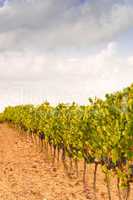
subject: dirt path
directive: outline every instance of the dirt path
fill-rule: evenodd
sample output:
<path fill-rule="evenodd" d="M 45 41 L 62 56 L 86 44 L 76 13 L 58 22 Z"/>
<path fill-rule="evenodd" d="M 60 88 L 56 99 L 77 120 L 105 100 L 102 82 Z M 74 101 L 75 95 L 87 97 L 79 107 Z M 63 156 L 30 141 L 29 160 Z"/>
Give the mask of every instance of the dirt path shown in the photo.
<path fill-rule="evenodd" d="M 53 169 L 49 160 L 45 158 L 45 153 L 40 153 L 36 146 L 32 143 L 30 139 L 26 139 L 26 137 L 18 136 L 18 132 L 13 129 L 8 127 L 8 125 L 4 124 L 0 124 L 0 200 L 86 200 L 85 193 L 83 192 L 82 177 L 81 175 L 79 179 L 73 179 L 68 178 L 64 172 L 62 167 L 58 170 Z M 100 172 L 98 172 L 98 189 L 97 189 L 98 195 L 98 200 L 104 200 L 108 199 L 107 197 L 103 174 Z M 90 167 L 90 174 L 88 178 L 89 182 L 89 185 L 92 185 L 92 170 Z M 116 196 L 117 194 L 115 190 L 117 188 L 112 188 L 113 192 L 113 200 L 118 199 Z M 88 199 L 92 199 L 92 192 L 90 191 L 89 197 Z M 92 189 L 90 186 L 90 190 Z M 82 172 L 82 170 L 79 171 Z"/>
<path fill-rule="evenodd" d="M 5 124 L 0 126 L 0 200 L 46 200 L 44 199 L 51 200 L 63 200 L 74 199 L 83 200 L 85 199 L 82 187 L 82 183 L 76 181 L 78 180 L 71 180 L 66 176 L 62 170 L 58 170 L 58 172 L 53 171 L 50 163 L 45 157 L 44 153 L 40 153 L 32 142 L 23 137 L 18 136 L 18 132 L 10 128 Z M 77 185 L 75 188 L 75 184 Z"/>

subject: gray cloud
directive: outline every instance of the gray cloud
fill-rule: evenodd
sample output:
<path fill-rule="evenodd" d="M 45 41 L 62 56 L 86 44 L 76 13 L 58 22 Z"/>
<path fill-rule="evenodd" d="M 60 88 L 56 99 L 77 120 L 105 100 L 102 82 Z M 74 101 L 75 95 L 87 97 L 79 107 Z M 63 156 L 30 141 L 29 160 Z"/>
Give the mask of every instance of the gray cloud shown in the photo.
<path fill-rule="evenodd" d="M 0 10 L 0 49 L 11 50 L 17 49 L 18 50 L 27 48 L 43 50 L 59 48 L 68 48 L 75 47 L 73 48 L 86 47 L 96 44 L 96 43 L 105 41 L 107 42 L 111 40 L 118 34 L 125 31 L 133 25 L 133 6 L 128 4 L 117 4 L 121 1 L 110 1 L 101 0 L 100 2 L 95 0 L 91 4 L 89 0 L 83 4 L 79 4 L 79 1 L 75 0 L 71 1 L 71 0 L 64 1 L 60 0 L 51 0 L 47 1 L 37 0 L 22 1 L 14 0 L 10 0 L 8 4 Z"/>

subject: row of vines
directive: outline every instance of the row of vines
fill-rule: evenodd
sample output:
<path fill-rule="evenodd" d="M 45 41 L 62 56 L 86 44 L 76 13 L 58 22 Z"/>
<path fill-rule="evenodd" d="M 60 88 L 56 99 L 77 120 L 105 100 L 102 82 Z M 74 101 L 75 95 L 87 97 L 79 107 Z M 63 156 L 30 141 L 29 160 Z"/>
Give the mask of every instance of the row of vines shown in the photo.
<path fill-rule="evenodd" d="M 94 164 L 94 175 L 93 186 L 95 199 L 97 199 L 96 191 L 97 167 L 101 166 L 105 175 L 109 200 L 111 200 L 110 181 L 110 176 L 115 176 L 117 180 L 117 187 L 119 200 L 128 199 L 130 195 L 130 186 L 133 179 L 133 106 L 133 85 L 113 94 L 107 94 L 104 100 L 98 98 L 90 99 L 88 105 L 82 106 L 77 105 L 76 103 L 68 104 L 61 103 L 55 107 L 46 102 L 43 104 L 38 106 L 28 105 L 23 105 L 12 107 L 7 107 L 4 112 L 0 116 L 0 122 L 5 121 L 10 123 L 22 130 L 27 134 L 31 135 L 33 139 L 39 138 L 41 144 L 47 149 L 49 145 L 53 152 L 53 164 L 56 156 L 58 160 L 60 154 L 64 164 L 67 157 L 70 159 L 70 165 L 74 162 L 76 167 L 75 169 L 78 177 L 78 161 L 83 159 L 84 163 L 83 183 L 85 184 L 86 178 L 86 168 L 87 164 Z M 126 187 L 126 195 L 123 197 L 121 190 Z"/>

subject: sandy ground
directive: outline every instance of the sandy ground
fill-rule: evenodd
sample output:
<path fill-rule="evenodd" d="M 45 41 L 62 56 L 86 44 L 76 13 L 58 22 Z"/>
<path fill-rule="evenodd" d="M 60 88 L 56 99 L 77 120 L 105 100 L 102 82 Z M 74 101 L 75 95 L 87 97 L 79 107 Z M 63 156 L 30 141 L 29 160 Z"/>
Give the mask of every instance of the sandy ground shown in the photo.
<path fill-rule="evenodd" d="M 79 178 L 72 177 L 68 177 L 65 173 L 63 167 L 61 163 L 57 169 L 51 165 L 50 157 L 46 157 L 45 152 L 41 152 L 36 146 L 30 139 L 23 136 L 19 136 L 17 131 L 10 127 L 6 124 L 0 124 L 0 200 L 84 200 L 88 199 L 93 200 L 92 178 L 93 176 L 93 166 L 88 166 L 88 179 L 87 177 L 88 185 L 88 192 L 86 195 L 83 188 L 82 177 L 83 167 L 81 162 L 80 167 L 80 173 Z M 99 168 L 97 179 L 97 194 L 98 200 L 107 200 L 107 191 L 103 173 Z M 112 200 L 116 200 L 118 199 L 117 195 L 116 184 L 115 180 L 112 180 L 111 184 L 112 188 Z M 130 200 L 133 200 L 133 188 L 130 196 Z"/>

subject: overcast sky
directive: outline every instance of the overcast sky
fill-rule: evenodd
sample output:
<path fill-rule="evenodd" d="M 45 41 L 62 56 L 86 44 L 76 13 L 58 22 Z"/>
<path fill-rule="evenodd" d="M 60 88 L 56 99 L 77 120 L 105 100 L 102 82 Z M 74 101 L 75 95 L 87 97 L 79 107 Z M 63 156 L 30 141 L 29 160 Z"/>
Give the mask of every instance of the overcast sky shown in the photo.
<path fill-rule="evenodd" d="M 9 1 L 0 0 L 0 109 L 4 109 L 4 106 L 25 103 L 40 103 L 48 99 L 51 103 L 66 102 L 70 102 L 75 101 L 81 104 L 87 103 L 89 97 L 96 96 L 103 97 L 108 92 L 113 92 L 129 85 L 133 82 L 133 0 L 7 0 Z"/>

